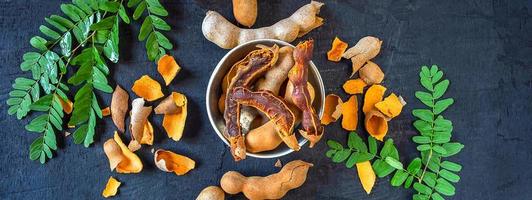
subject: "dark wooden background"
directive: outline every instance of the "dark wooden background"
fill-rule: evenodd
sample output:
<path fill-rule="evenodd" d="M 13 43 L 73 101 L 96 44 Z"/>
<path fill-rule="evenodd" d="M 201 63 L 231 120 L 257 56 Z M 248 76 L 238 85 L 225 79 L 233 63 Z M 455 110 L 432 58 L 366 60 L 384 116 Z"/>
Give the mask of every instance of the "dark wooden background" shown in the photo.
<path fill-rule="evenodd" d="M 478 0 L 425 1 L 421 0 L 355 0 L 350 1 L 326 1 L 321 13 L 326 24 L 304 37 L 316 40 L 315 60 L 326 84 L 326 92 L 340 94 L 345 98 L 341 86 L 350 73 L 350 63 L 344 60 L 338 64 L 327 61 L 325 55 L 334 36 L 338 36 L 352 45 L 363 36 L 374 35 L 384 40 L 382 51 L 375 60 L 386 73 L 385 85 L 389 91 L 402 95 L 408 103 L 401 116 L 391 122 L 388 136 L 396 140 L 403 163 L 419 155 L 410 139 L 416 133 L 411 124 L 413 120 L 410 110 L 423 106 L 414 97 L 414 92 L 422 88 L 417 84 L 420 65 L 438 64 L 452 82 L 447 96 L 455 98 L 455 105 L 443 114 L 454 122 L 454 139 L 465 144 L 465 149 L 451 160 L 464 164 L 454 199 L 529 199 L 532 174 L 532 151 L 530 143 L 532 138 L 532 1 Z M 209 76 L 219 59 L 227 52 L 204 39 L 201 32 L 201 23 L 206 11 L 210 9 L 218 11 L 233 21 L 230 0 L 168 0 L 162 1 L 171 13 L 167 20 L 174 28 L 168 35 L 177 46 L 172 52 L 183 69 L 165 93 L 176 91 L 185 93 L 189 99 L 189 114 L 183 139 L 177 143 L 167 138 L 160 124 L 161 116 L 152 116 L 157 134 L 154 148 L 165 148 L 188 156 L 197 161 L 197 168 L 182 177 L 156 170 L 148 147 L 138 153 L 146 166 L 142 173 L 133 175 L 119 174 L 110 171 L 102 147 L 103 142 L 112 136 L 114 129 L 110 117 L 99 122 L 94 144 L 89 149 L 72 143 L 72 138 L 59 137 L 60 147 L 54 158 L 44 165 L 28 160 L 28 146 L 37 135 L 25 131 L 23 127 L 32 117 L 19 121 L 7 114 L 6 100 L 13 80 L 17 77 L 29 75 L 19 70 L 22 54 L 30 50 L 29 39 L 38 33 L 38 26 L 44 23 L 44 17 L 60 12 L 59 5 L 66 1 L 52 0 L 0 0 L 0 81 L 0 199 L 98 199 L 109 176 L 113 176 L 122 181 L 118 199 L 194 199 L 201 189 L 209 185 L 216 185 L 225 171 L 236 170 L 248 175 L 266 175 L 279 170 L 273 166 L 276 159 L 248 159 L 238 163 L 234 163 L 227 148 L 216 135 L 207 118 L 205 106 L 205 92 Z M 296 159 L 301 159 L 314 163 L 303 186 L 288 193 L 285 199 L 409 199 L 413 191 L 391 187 L 388 178 L 378 180 L 371 195 L 366 195 L 361 188 L 355 169 L 347 169 L 341 164 L 333 164 L 324 154 L 327 145 L 322 141 L 313 150 L 305 147 L 302 151 L 280 158 L 284 163 Z M 148 74 L 162 82 L 154 63 L 147 61 L 143 44 L 135 41 L 141 24 L 135 22 L 130 25 L 122 25 L 120 32 L 120 63 L 112 66 L 112 86 L 118 83 L 128 90 L 140 75 Z M 259 15 L 256 27 L 269 25 L 287 16 L 309 1 L 259 0 Z M 327 127 L 324 141 L 332 138 L 344 141 L 348 135 L 337 123 Z M 102 105 L 109 105 L 111 95 L 99 95 Z"/>

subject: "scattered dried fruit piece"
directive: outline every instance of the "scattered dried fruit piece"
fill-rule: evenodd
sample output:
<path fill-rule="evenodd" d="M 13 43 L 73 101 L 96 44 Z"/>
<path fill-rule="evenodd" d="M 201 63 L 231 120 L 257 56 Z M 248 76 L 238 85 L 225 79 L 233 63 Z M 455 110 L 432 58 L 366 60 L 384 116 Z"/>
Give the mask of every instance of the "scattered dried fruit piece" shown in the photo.
<path fill-rule="evenodd" d="M 374 172 L 370 162 L 368 161 L 364 161 L 366 162 L 357 163 L 356 165 L 359 178 L 360 181 L 363 187 L 367 194 L 370 194 L 376 180 L 376 176 Z"/>
<path fill-rule="evenodd" d="M 258 7 L 257 4 L 257 0 L 234 0 L 232 1 L 233 9 L 233 13 L 236 20 L 242 25 L 249 27 L 253 26 L 256 20 Z"/>
<path fill-rule="evenodd" d="M 387 133 L 388 129 L 388 118 L 383 114 L 379 111 L 375 109 L 371 110 L 365 114 L 365 127 L 367 131 L 371 136 L 380 141 L 383 141 L 383 139 Z"/>
<path fill-rule="evenodd" d="M 357 129 L 358 121 L 358 106 L 357 97 L 354 95 L 349 98 L 349 100 L 342 104 L 342 109 L 341 107 L 343 117 L 342 120 L 342 127 L 346 130 L 350 131 L 354 131 Z"/>
<path fill-rule="evenodd" d="M 101 110 L 103 118 L 104 117 L 111 115 L 111 112 L 110 107 L 106 107 L 102 109 Z"/>
<path fill-rule="evenodd" d="M 358 41 L 356 45 L 348 49 L 342 56 L 347 59 L 351 59 L 352 63 L 352 72 L 351 77 L 368 61 L 373 58 L 377 56 L 380 51 L 381 45 L 382 45 L 382 41 L 375 37 L 370 36 L 366 36 Z"/>
<path fill-rule="evenodd" d="M 341 106 L 343 103 L 342 99 L 338 96 L 334 94 L 330 94 L 326 96 L 324 106 L 324 111 L 321 120 L 322 125 L 327 125 L 338 120 L 342 114 L 342 106 Z"/>
<path fill-rule="evenodd" d="M 373 109 L 375 104 L 381 101 L 382 101 L 382 99 L 386 90 L 386 88 L 380 85 L 372 85 L 366 92 L 364 99 L 363 110 L 364 113 L 366 113 Z"/>
<path fill-rule="evenodd" d="M 307 40 L 298 44 L 294 50 L 293 54 L 295 62 L 295 64 L 289 72 L 288 77 L 290 82 L 293 84 L 294 88 L 292 94 L 292 102 L 301 110 L 303 115 L 301 124 L 304 130 L 298 130 L 302 136 L 310 141 L 309 147 L 311 148 L 322 138 L 324 129 L 321 125 L 319 118 L 316 113 L 316 112 L 312 106 L 310 93 L 307 87 L 308 77 L 308 71 L 309 63 L 312 58 L 314 44 L 313 40 Z"/>
<path fill-rule="evenodd" d="M 332 61 L 337 62 L 341 60 L 342 56 L 346 50 L 348 46 L 348 44 L 342 41 L 337 37 L 334 38 L 331 49 L 327 52 L 327 57 L 329 61 Z"/>
<path fill-rule="evenodd" d="M 129 126 L 132 138 L 131 142 L 135 141 L 139 143 L 140 144 L 142 144 L 143 134 L 144 136 L 145 130 L 145 125 L 146 127 L 148 122 L 149 123 L 147 118 L 151 114 L 152 110 L 152 106 L 146 107 L 144 105 L 145 102 L 143 98 L 138 98 L 132 101 L 132 108 L 130 113 L 131 117 L 130 122 L 130 126 Z M 134 143 L 132 147 L 136 147 Z M 135 149 L 137 148 L 132 148 Z"/>
<path fill-rule="evenodd" d="M 282 167 L 282 163 L 281 163 L 280 159 L 277 159 L 276 164 L 275 162 L 274 166 L 280 168 Z"/>
<path fill-rule="evenodd" d="M 162 93 L 160 84 L 147 75 L 144 75 L 139 79 L 135 81 L 133 87 L 132 86 L 132 91 L 140 97 L 144 98 L 148 101 L 153 101 L 158 99 L 164 96 L 164 94 Z"/>
<path fill-rule="evenodd" d="M 143 165 L 139 157 L 128 149 L 128 148 L 122 141 L 120 137 L 116 131 L 115 131 L 113 139 L 109 139 L 105 142 L 103 147 L 105 153 L 109 160 L 111 172 L 115 167 L 118 173 L 138 173 L 142 171 Z"/>
<path fill-rule="evenodd" d="M 64 132 L 64 137 L 68 137 L 71 133 L 67 131 Z"/>
<path fill-rule="evenodd" d="M 368 85 L 362 79 L 358 78 L 359 79 L 352 79 L 347 81 L 343 84 L 343 88 L 346 93 L 349 94 L 353 95 L 356 94 L 361 94 L 363 93 L 363 89 Z"/>
<path fill-rule="evenodd" d="M 367 61 L 367 62 L 359 71 L 360 78 L 367 84 L 370 85 L 375 84 L 379 84 L 383 81 L 384 77 L 384 74 L 379 66 L 373 62 L 369 61 Z"/>
<path fill-rule="evenodd" d="M 300 148 L 299 144 L 293 133 L 293 129 L 296 121 L 294 113 L 290 109 L 287 105 L 285 101 L 268 91 L 261 91 L 253 92 L 248 89 L 242 87 L 238 87 L 233 89 L 232 98 L 240 104 L 253 107 L 267 115 L 269 119 L 275 123 L 275 127 L 278 133 L 281 138 L 286 145 L 297 152 Z"/>
<path fill-rule="evenodd" d="M 163 104 L 164 100 L 156 109 L 156 113 L 157 112 L 161 114 L 165 113 L 162 124 L 169 138 L 173 139 L 175 141 L 179 141 L 182 137 L 186 121 L 187 115 L 187 99 L 185 95 L 176 92 L 172 92 L 172 93 L 165 101 L 169 99 L 168 104 L 171 104 L 173 106 L 167 106 Z"/>
<path fill-rule="evenodd" d="M 221 188 L 228 194 L 236 194 L 241 192 L 249 199 L 280 199 L 290 190 L 300 187 L 306 180 L 308 169 L 314 165 L 301 160 L 295 160 L 288 163 L 277 173 L 264 177 L 260 177 L 256 176 L 246 177 L 235 171 L 229 171 L 223 175 L 220 181 Z"/>
<path fill-rule="evenodd" d="M 118 189 L 121 184 L 121 182 L 120 182 L 113 177 L 111 176 L 108 180 L 108 181 L 102 193 L 102 196 L 106 198 L 108 198 L 116 195 L 118 191 Z"/>
<path fill-rule="evenodd" d="M 71 114 L 73 109 L 73 102 L 68 99 L 66 99 L 66 100 L 59 96 L 60 95 L 54 94 L 54 96 L 58 99 L 59 99 L 60 102 L 64 112 L 67 114 Z"/>
<path fill-rule="evenodd" d="M 375 107 L 381 112 L 388 117 L 393 118 L 397 116 L 401 113 L 403 106 L 404 99 L 402 103 L 399 97 L 398 97 L 393 93 L 392 93 L 382 101 L 375 104 Z"/>
<path fill-rule="evenodd" d="M 113 93 L 111 103 L 111 116 L 115 125 L 120 132 L 124 132 L 125 130 L 125 116 L 127 112 L 128 108 L 128 103 L 129 97 L 128 93 L 124 90 L 118 85 L 117 85 Z"/>
<path fill-rule="evenodd" d="M 208 186 L 202 190 L 196 199 L 197 200 L 225 200 L 225 193 L 220 187 L 216 186 Z"/>
<path fill-rule="evenodd" d="M 163 55 L 159 60 L 157 69 L 165 81 L 166 85 L 167 87 L 179 72 L 181 68 L 176 62 L 173 56 L 167 55 Z"/>
<path fill-rule="evenodd" d="M 144 144 L 153 145 L 154 134 L 154 130 L 152 125 L 148 120 L 144 127 L 143 132 L 142 139 L 141 137 L 140 144 Z"/>
<path fill-rule="evenodd" d="M 161 149 L 160 149 L 155 152 L 154 156 L 154 160 L 157 167 L 161 170 L 167 172 L 172 172 L 176 174 L 177 175 L 183 175 L 195 168 L 195 161 L 185 156 L 177 154 L 167 150 Z"/>

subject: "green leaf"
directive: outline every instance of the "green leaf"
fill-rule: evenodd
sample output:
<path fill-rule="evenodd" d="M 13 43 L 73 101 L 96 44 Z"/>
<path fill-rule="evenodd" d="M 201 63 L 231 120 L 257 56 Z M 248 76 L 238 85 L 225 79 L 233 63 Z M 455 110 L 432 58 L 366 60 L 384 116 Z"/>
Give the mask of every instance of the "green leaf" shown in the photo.
<path fill-rule="evenodd" d="M 413 195 L 413 200 L 428 200 L 430 199 L 428 195 L 416 194 Z"/>
<path fill-rule="evenodd" d="M 100 9 L 108 12 L 115 13 L 116 13 L 121 5 L 119 2 L 105 1 L 107 2 L 105 2 L 101 4 L 100 5 Z"/>
<path fill-rule="evenodd" d="M 423 179 L 422 179 L 425 184 L 431 187 L 434 187 L 436 184 L 437 175 L 435 173 L 431 172 L 426 172 L 423 177 Z"/>
<path fill-rule="evenodd" d="M 447 196 L 453 196 L 455 193 L 455 188 L 452 184 L 445 180 L 441 178 L 438 178 L 437 181 L 437 183 L 435 187 L 435 190 L 440 193 Z"/>
<path fill-rule="evenodd" d="M 443 95 L 446 91 L 449 85 L 449 80 L 444 80 L 438 83 L 434 86 L 434 90 L 433 95 L 434 99 L 437 99 L 443 96 Z"/>
<path fill-rule="evenodd" d="M 429 93 L 420 91 L 418 91 L 414 93 L 417 99 L 418 98 L 421 102 L 430 107 L 433 107 L 434 105 L 432 95 Z"/>
<path fill-rule="evenodd" d="M 361 137 L 360 138 L 356 132 L 350 132 L 348 138 L 348 147 L 351 148 L 356 149 L 360 152 L 367 152 L 368 150 L 365 143 L 364 142 Z"/>
<path fill-rule="evenodd" d="M 128 7 L 131 8 L 138 5 L 142 0 L 129 0 L 127 4 Z"/>
<path fill-rule="evenodd" d="M 465 145 L 463 145 L 459 143 L 456 142 L 452 143 L 446 143 L 441 146 L 446 150 L 446 154 L 442 155 L 443 157 L 447 157 L 452 156 L 460 152 L 464 146 Z"/>
<path fill-rule="evenodd" d="M 446 200 L 438 193 L 433 193 L 431 196 L 433 200 Z"/>
<path fill-rule="evenodd" d="M 50 20 L 52 20 L 58 23 L 67 28 L 73 28 L 75 26 L 74 23 L 67 19 L 63 17 L 56 15 L 51 15 L 50 18 Z"/>
<path fill-rule="evenodd" d="M 438 70 L 438 66 L 436 65 L 432 65 L 430 69 L 430 75 L 431 77 L 435 75 L 436 73 L 436 72 L 440 71 Z"/>
<path fill-rule="evenodd" d="M 57 40 L 58 39 L 62 36 L 61 35 L 55 31 L 47 27 L 48 26 L 41 25 L 39 28 L 39 29 L 43 34 L 47 36 L 51 39 Z"/>
<path fill-rule="evenodd" d="M 425 144 L 421 145 L 418 145 L 417 148 L 418 151 L 426 151 L 431 149 L 431 148 L 430 144 Z"/>
<path fill-rule="evenodd" d="M 150 16 L 154 27 L 158 29 L 166 31 L 171 30 L 170 24 L 169 26 L 163 19 L 162 19 L 156 16 L 152 15 Z"/>
<path fill-rule="evenodd" d="M 79 144 L 83 143 L 87 134 L 88 126 L 88 124 L 83 124 L 77 129 L 76 130 L 73 134 L 74 143 L 77 144 Z"/>
<path fill-rule="evenodd" d="M 156 38 L 160 46 L 166 49 L 172 49 L 173 47 L 173 46 L 170 41 L 169 41 L 167 37 L 166 37 L 161 33 L 159 31 L 155 31 Z"/>
<path fill-rule="evenodd" d="M 420 158 L 416 158 L 414 159 L 413 159 L 410 163 L 407 168 L 407 171 L 411 174 L 417 174 L 421 168 L 421 165 L 422 163 Z"/>
<path fill-rule="evenodd" d="M 91 15 L 93 11 L 92 12 L 92 8 L 89 5 L 84 2 L 86 0 L 73 0 L 72 2 L 79 8 L 84 11 L 87 15 Z"/>
<path fill-rule="evenodd" d="M 146 39 L 153 29 L 153 26 L 151 18 L 145 18 L 145 19 L 141 26 L 140 32 L 138 36 L 138 40 L 140 41 L 144 41 Z"/>
<path fill-rule="evenodd" d="M 130 22 L 129 16 L 127 14 L 125 9 L 123 5 L 120 5 L 118 12 L 119 15 L 122 20 L 127 24 L 131 23 Z"/>
<path fill-rule="evenodd" d="M 158 0 L 146 0 L 146 1 L 148 4 L 148 9 L 150 13 L 161 16 L 166 16 L 168 15 L 168 11 L 160 4 Z"/>
<path fill-rule="evenodd" d="M 406 189 L 410 188 L 413 182 L 414 178 L 413 176 L 408 176 L 408 177 L 404 183 L 404 188 Z"/>
<path fill-rule="evenodd" d="M 92 103 L 92 91 L 93 89 L 91 84 L 85 84 L 76 94 L 74 99 L 74 109 L 72 113 L 72 115 L 68 124 L 71 125 L 78 125 L 82 123 L 87 121 L 89 117 L 89 113 L 91 109 Z"/>
<path fill-rule="evenodd" d="M 337 151 L 338 150 L 332 149 L 331 149 L 326 152 L 326 156 L 329 158 L 332 158 Z"/>
<path fill-rule="evenodd" d="M 47 50 L 47 46 L 46 45 L 48 41 L 45 39 L 39 36 L 35 36 L 31 38 L 30 41 L 31 46 L 42 51 L 46 51 Z"/>
<path fill-rule="evenodd" d="M 343 162 L 350 156 L 351 152 L 349 149 L 344 149 L 339 151 L 333 156 L 332 160 L 333 162 L 338 163 Z"/>
<path fill-rule="evenodd" d="M 390 174 L 396 169 L 387 164 L 384 160 L 380 159 L 378 159 L 373 162 L 372 166 L 376 174 L 379 178 L 382 178 Z"/>
<path fill-rule="evenodd" d="M 41 137 L 39 137 L 35 139 L 30 146 L 30 158 L 31 160 L 35 160 L 39 159 L 40 156 L 43 149 L 43 138 Z"/>
<path fill-rule="evenodd" d="M 66 14 L 69 18 L 75 22 L 77 22 L 81 20 L 81 18 L 75 10 L 75 7 L 73 5 L 69 4 L 62 4 L 60 7 L 62 12 Z"/>
<path fill-rule="evenodd" d="M 61 32 L 66 32 L 68 30 L 65 26 L 60 23 L 62 22 L 59 22 L 53 19 L 49 18 L 45 18 L 45 21 L 57 29 Z"/>
<path fill-rule="evenodd" d="M 151 61 L 155 61 L 157 57 L 159 54 L 159 45 L 157 41 L 156 42 L 156 37 L 154 32 L 151 32 L 146 42 L 146 48 L 148 56 L 148 59 Z"/>
<path fill-rule="evenodd" d="M 72 37 L 70 32 L 66 32 L 61 40 L 59 44 L 60 44 L 62 55 L 66 56 L 67 57 L 71 55 L 72 41 Z"/>
<path fill-rule="evenodd" d="M 48 114 L 43 114 L 35 118 L 27 125 L 25 127 L 26 130 L 32 132 L 42 132 L 45 130 L 48 118 Z"/>
<path fill-rule="evenodd" d="M 460 164 L 449 161 L 443 161 L 440 165 L 441 167 L 451 171 L 457 172 L 461 171 L 462 167 Z"/>
<path fill-rule="evenodd" d="M 431 76 L 430 73 L 430 71 L 428 67 L 427 66 L 423 66 L 421 67 L 420 78 L 423 77 L 427 77 L 427 78 Z"/>
<path fill-rule="evenodd" d="M 420 193 L 430 195 L 432 192 L 432 190 L 427 186 L 417 182 L 415 182 L 413 186 L 414 189 Z"/>
<path fill-rule="evenodd" d="M 448 107 L 454 103 L 454 99 L 450 98 L 448 98 L 436 102 L 434 108 L 434 114 L 437 115 L 441 113 L 447 109 Z"/>
<path fill-rule="evenodd" d="M 432 122 L 434 117 L 433 113 L 430 110 L 426 109 L 414 109 L 412 112 L 412 114 L 416 117 L 420 119 L 428 122 Z"/>
<path fill-rule="evenodd" d="M 57 145 L 56 138 L 55 134 L 52 129 L 47 129 L 47 130 L 44 134 L 44 143 L 53 150 L 57 150 Z"/>
<path fill-rule="evenodd" d="M 397 170 L 394 175 L 390 181 L 391 185 L 395 187 L 401 186 L 406 180 L 408 177 L 408 173 L 405 172 L 401 170 Z"/>
<path fill-rule="evenodd" d="M 39 99 L 30 106 L 31 109 L 37 111 L 48 111 L 48 110 L 50 107 L 51 102 L 53 97 L 54 96 L 50 94 L 45 96 L 44 96 Z"/>
<path fill-rule="evenodd" d="M 387 139 L 389 140 L 386 140 L 384 145 L 382 149 L 381 150 L 380 155 L 382 158 L 391 157 L 397 160 L 399 159 L 399 157 L 398 152 L 393 143 L 393 140 L 391 139 Z"/>
<path fill-rule="evenodd" d="M 329 140 L 328 139 L 327 144 L 329 147 L 330 148 L 336 150 L 343 150 L 343 146 L 338 142 L 334 140 Z"/>
<path fill-rule="evenodd" d="M 427 144 L 431 142 L 431 141 L 430 137 L 426 136 L 414 136 L 412 139 L 412 141 L 418 144 Z"/>
<path fill-rule="evenodd" d="M 146 7 L 147 7 L 145 2 L 143 1 L 139 4 L 138 5 L 133 14 L 133 18 L 134 20 L 138 20 L 146 9 Z"/>
<path fill-rule="evenodd" d="M 401 170 L 403 169 L 403 164 L 399 161 L 391 157 L 386 157 L 385 160 L 385 162 L 391 166 L 396 169 Z"/>
<path fill-rule="evenodd" d="M 420 77 L 420 82 L 423 87 L 428 90 L 432 92 L 433 90 L 434 92 L 434 90 L 431 79 L 427 77 L 422 77 L 421 79 Z"/>
<path fill-rule="evenodd" d="M 435 151 L 435 152 L 440 154 L 443 155 L 447 154 L 447 153 L 446 149 L 439 145 L 435 145 L 433 146 L 432 147 L 433 151 Z"/>
<path fill-rule="evenodd" d="M 370 136 L 369 135 L 368 140 L 369 152 L 372 154 L 376 155 L 377 153 L 377 143 L 376 139 Z"/>
<path fill-rule="evenodd" d="M 358 152 L 353 152 L 349 157 L 346 162 L 345 165 L 348 168 L 353 168 L 353 167 L 357 162 L 357 158 L 358 158 L 360 153 Z"/>
<path fill-rule="evenodd" d="M 90 26 L 90 30 L 96 31 L 100 30 L 104 30 L 111 29 L 114 25 L 116 21 L 116 15 L 115 15 L 105 18 L 97 23 L 93 24 Z"/>
<path fill-rule="evenodd" d="M 432 78 L 432 84 L 433 84 L 439 81 L 443 76 L 443 72 L 441 71 L 437 71 L 439 72 L 436 72 Z"/>
<path fill-rule="evenodd" d="M 457 183 L 458 181 L 459 183 L 460 177 L 458 175 L 445 169 L 443 169 L 439 171 L 439 175 L 445 179 L 451 182 Z"/>

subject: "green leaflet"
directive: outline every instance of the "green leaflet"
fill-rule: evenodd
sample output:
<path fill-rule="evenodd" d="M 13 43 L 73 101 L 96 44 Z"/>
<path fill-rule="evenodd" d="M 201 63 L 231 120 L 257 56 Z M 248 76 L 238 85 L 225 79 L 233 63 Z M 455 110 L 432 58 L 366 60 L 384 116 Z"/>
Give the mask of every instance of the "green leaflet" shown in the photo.
<path fill-rule="evenodd" d="M 136 7 L 133 14 L 133 19 L 138 21 L 146 10 L 147 15 L 144 19 L 142 23 L 138 38 L 139 41 L 146 41 L 146 45 L 145 45 L 148 58 L 151 61 L 156 61 L 162 56 L 169 50 L 173 48 L 173 46 L 166 36 L 165 36 L 159 31 L 168 31 L 172 29 L 161 17 L 168 16 L 168 11 L 160 4 L 159 0 L 129 0 L 127 6 L 131 8 Z"/>

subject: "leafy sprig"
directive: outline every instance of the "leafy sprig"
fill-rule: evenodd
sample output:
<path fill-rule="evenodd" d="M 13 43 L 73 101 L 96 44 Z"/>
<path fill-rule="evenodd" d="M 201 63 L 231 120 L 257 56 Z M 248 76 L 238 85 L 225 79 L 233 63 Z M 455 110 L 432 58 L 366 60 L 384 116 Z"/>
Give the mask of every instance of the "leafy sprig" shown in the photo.
<path fill-rule="evenodd" d="M 451 142 L 453 127 L 452 122 L 441 115 L 455 101 L 451 98 L 441 99 L 447 90 L 450 82 L 446 79 L 442 80 L 443 72 L 435 64 L 430 68 L 423 66 L 419 75 L 421 85 L 428 91 L 419 91 L 415 93 L 416 98 L 429 108 L 423 109 L 415 109 L 411 112 L 417 119 L 413 124 L 420 134 L 411 138 L 416 144 L 421 156 L 412 160 L 405 169 L 399 158 L 399 154 L 391 139 L 386 140 L 379 154 L 377 154 L 378 144 L 374 138 L 368 136 L 368 146 L 355 132 L 349 133 L 347 149 L 336 141 L 330 139 L 327 143 L 330 149 L 325 154 L 336 163 L 345 162 L 347 168 L 352 168 L 354 164 L 367 161 L 373 161 L 372 167 L 378 177 L 382 178 L 394 173 L 390 181 L 391 185 L 396 187 L 403 186 L 408 189 L 412 186 L 417 193 L 413 195 L 413 199 L 418 200 L 427 199 L 441 200 L 445 196 L 452 196 L 456 193 L 453 184 L 459 181 L 460 177 L 457 173 L 462 170 L 462 165 L 444 159 L 459 153 L 464 146 L 457 142 Z"/>
<path fill-rule="evenodd" d="M 160 17 L 164 17 L 168 16 L 168 11 L 160 4 L 159 0 L 129 0 L 127 6 L 131 8 L 135 8 L 133 15 L 133 20 L 139 20 L 145 12 L 146 16 L 143 21 L 138 37 L 139 41 L 146 41 L 146 48 L 148 59 L 151 61 L 155 61 L 167 53 L 165 52 L 173 48 L 172 43 L 168 39 L 161 31 L 168 31 L 172 28 Z"/>

